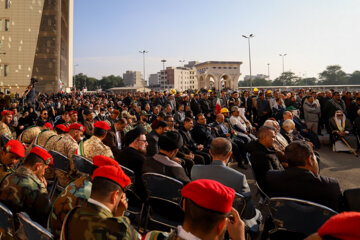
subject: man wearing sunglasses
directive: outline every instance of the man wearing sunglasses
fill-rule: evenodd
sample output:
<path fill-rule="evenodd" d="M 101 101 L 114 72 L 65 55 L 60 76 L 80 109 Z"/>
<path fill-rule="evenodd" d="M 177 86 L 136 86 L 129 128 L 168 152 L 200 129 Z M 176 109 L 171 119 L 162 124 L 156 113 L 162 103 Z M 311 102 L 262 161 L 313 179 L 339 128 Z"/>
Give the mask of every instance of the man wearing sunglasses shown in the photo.
<path fill-rule="evenodd" d="M 47 190 L 47 183 L 44 176 L 46 168 L 52 165 L 53 159 L 51 155 L 43 148 L 37 146 L 32 148 L 29 154 L 25 159 L 22 166 L 17 169 L 14 173 L 9 175 L 4 178 L 0 186 L 0 201 L 6 205 L 14 214 L 23 211 L 27 213 L 31 218 L 33 220 L 45 227 L 50 208 L 50 203 Z"/>

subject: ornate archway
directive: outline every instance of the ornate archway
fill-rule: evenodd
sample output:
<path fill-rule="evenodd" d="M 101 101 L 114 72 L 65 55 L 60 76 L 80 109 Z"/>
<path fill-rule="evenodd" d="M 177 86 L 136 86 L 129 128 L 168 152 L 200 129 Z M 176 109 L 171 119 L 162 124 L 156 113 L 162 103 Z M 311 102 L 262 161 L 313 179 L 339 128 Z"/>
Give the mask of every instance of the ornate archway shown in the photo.
<path fill-rule="evenodd" d="M 199 88 L 209 89 L 214 86 L 216 90 L 220 90 L 224 88 L 229 88 L 234 90 L 238 88 L 238 80 L 241 74 L 240 71 L 240 66 L 243 62 L 236 62 L 210 61 L 195 65 L 197 72 L 197 77 L 199 80 Z"/>

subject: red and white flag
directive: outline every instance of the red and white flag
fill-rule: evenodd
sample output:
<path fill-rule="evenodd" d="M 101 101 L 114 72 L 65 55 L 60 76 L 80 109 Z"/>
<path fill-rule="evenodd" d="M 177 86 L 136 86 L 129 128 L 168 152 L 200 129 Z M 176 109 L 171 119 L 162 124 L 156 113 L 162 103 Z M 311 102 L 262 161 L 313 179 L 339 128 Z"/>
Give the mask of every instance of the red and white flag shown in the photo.
<path fill-rule="evenodd" d="M 220 95 L 219 93 L 218 93 L 216 105 L 216 114 L 215 115 L 219 114 L 221 111 Z"/>

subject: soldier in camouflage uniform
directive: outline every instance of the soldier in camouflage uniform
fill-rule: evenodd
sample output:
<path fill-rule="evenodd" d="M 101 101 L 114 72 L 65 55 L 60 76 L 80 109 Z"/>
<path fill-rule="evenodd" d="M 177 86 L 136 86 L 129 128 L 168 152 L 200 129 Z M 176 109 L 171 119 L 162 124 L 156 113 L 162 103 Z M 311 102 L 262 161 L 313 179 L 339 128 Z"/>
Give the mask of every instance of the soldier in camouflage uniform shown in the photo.
<path fill-rule="evenodd" d="M 232 206 L 235 195 L 235 191 L 231 188 L 225 186 L 217 181 L 205 179 L 200 179 L 189 183 L 181 189 L 181 193 L 184 199 L 184 222 L 182 226 L 178 226 L 176 230 L 169 233 L 154 231 L 147 233 L 143 239 L 148 240 L 158 239 L 161 240 L 167 239 L 176 240 L 185 239 L 183 240 L 216 239 L 224 239 L 225 232 L 228 231 L 231 239 L 235 240 L 245 240 L 245 227 L 244 223 L 240 218 L 239 214 Z"/>
<path fill-rule="evenodd" d="M 101 141 L 106 137 L 107 132 L 110 128 L 110 127 L 106 122 L 102 121 L 99 121 L 94 124 L 94 135 L 89 139 L 84 142 L 80 142 L 80 154 L 88 159 L 92 160 L 94 156 L 98 155 L 102 155 L 107 156 L 113 158 L 113 154 L 110 148 Z"/>
<path fill-rule="evenodd" d="M 23 211 L 29 214 L 31 219 L 46 227 L 46 223 L 50 208 L 50 203 L 47 190 L 47 184 L 44 176 L 45 170 L 50 164 L 51 166 L 53 160 L 51 156 L 46 150 L 39 147 L 35 147 L 31 149 L 30 153 L 26 158 L 22 166 L 17 169 L 14 173 L 9 175 L 4 178 L 0 186 L 0 201 L 10 208 L 10 209 L 14 214 Z"/>
<path fill-rule="evenodd" d="M 0 184 L 2 180 L 2 179 L 9 174 L 10 174 L 15 172 L 14 167 L 17 163 L 19 159 L 25 157 L 25 149 L 21 142 L 20 142 L 16 140 L 10 140 L 2 151 L 0 151 Z"/>
<path fill-rule="evenodd" d="M 38 124 L 44 124 L 40 126 L 32 126 L 28 128 L 19 136 L 19 140 L 24 143 L 29 144 L 30 144 L 34 143 L 37 137 L 41 132 L 45 130 L 52 129 L 52 125 L 49 123 L 38 122 L 40 123 Z"/>
<path fill-rule="evenodd" d="M 45 141 L 44 146 L 44 147 L 47 151 L 54 150 L 55 145 L 65 134 L 69 132 L 69 128 L 67 127 L 63 124 L 59 124 L 55 126 L 56 134 L 51 136 Z"/>
<path fill-rule="evenodd" d="M 49 225 L 50 231 L 56 236 L 54 237 L 59 237 L 62 224 L 68 212 L 72 209 L 77 206 L 82 206 L 89 198 L 91 193 L 91 189 L 92 185 L 90 176 L 92 175 L 92 171 L 88 176 L 82 176 L 69 184 L 58 197 L 53 204 L 50 214 Z M 118 162 L 111 158 L 104 156 L 98 155 L 93 158 L 94 169 L 98 167 L 108 165 L 119 166 Z"/>
<path fill-rule="evenodd" d="M 42 147 L 45 147 L 45 145 L 49 138 L 53 138 L 52 137 L 57 135 L 57 134 L 53 129 L 52 125 L 50 123 L 46 123 L 47 127 L 40 132 L 37 136 L 34 142 L 34 144 L 38 145 Z"/>
<path fill-rule="evenodd" d="M 72 179 L 71 175 L 75 175 L 76 171 L 75 165 L 73 159 L 73 155 L 78 154 L 78 148 L 79 150 L 78 141 L 80 141 L 84 131 L 85 131 L 85 127 L 82 125 L 78 123 L 74 123 L 70 125 L 69 129 L 69 133 L 66 134 L 58 141 L 55 144 L 54 150 L 62 154 L 67 157 L 68 157 L 70 164 L 70 172 L 68 173 L 63 173 L 65 172 L 59 170 L 55 170 L 56 175 L 59 181 L 60 185 L 64 187 L 69 184 Z"/>
<path fill-rule="evenodd" d="M 127 203 L 125 191 L 131 182 L 128 176 L 127 177 L 120 167 L 114 166 L 103 166 L 96 169 L 93 174 L 93 183 L 91 191 L 91 195 L 86 204 L 80 207 L 74 209 L 69 212 L 62 226 L 61 235 L 60 239 L 72 240 L 85 239 L 103 240 L 128 239 L 140 239 L 141 237 L 139 233 L 131 226 L 128 218 L 123 216 L 124 213 L 127 208 Z"/>
<path fill-rule="evenodd" d="M 5 135 L 6 135 L 10 138 L 13 138 L 12 133 L 8 125 L 9 125 L 12 120 L 14 112 L 7 110 L 5 110 L 1 112 L 1 114 L 2 118 L 0 122 L 0 136 Z"/>
<path fill-rule="evenodd" d="M 146 132 L 145 135 L 151 132 L 152 130 L 151 126 L 148 122 L 147 124 L 149 114 L 145 111 L 143 111 L 145 110 L 141 111 L 140 120 L 138 124 L 139 125 L 140 125 L 144 128 Z"/>

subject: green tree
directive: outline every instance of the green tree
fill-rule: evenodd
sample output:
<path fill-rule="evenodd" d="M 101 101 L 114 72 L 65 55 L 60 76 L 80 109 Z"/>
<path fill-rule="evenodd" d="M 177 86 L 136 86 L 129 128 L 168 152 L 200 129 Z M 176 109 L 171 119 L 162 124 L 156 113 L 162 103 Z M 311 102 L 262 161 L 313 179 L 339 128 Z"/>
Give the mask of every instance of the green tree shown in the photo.
<path fill-rule="evenodd" d="M 360 84 L 360 71 L 354 71 L 350 76 L 348 80 L 348 83 L 351 84 Z"/>
<path fill-rule="evenodd" d="M 283 72 L 279 77 L 275 79 L 272 83 L 273 86 L 292 86 L 296 84 L 296 81 L 300 78 L 296 76 L 294 72 L 289 71 L 287 72 Z"/>
<path fill-rule="evenodd" d="M 341 66 L 337 65 L 329 65 L 331 66 L 327 66 L 326 70 L 320 73 L 319 76 L 320 81 L 319 83 L 323 85 L 338 85 L 347 84 L 347 77 L 345 72 L 341 70 Z"/>
<path fill-rule="evenodd" d="M 316 85 L 317 79 L 313 77 L 311 78 L 298 78 L 296 81 L 296 85 L 299 86 L 315 85 Z"/>
<path fill-rule="evenodd" d="M 104 90 L 115 87 L 123 87 L 124 85 L 124 81 L 122 77 L 113 75 L 108 75 L 110 76 L 104 76 L 100 81 L 101 88 Z"/>

